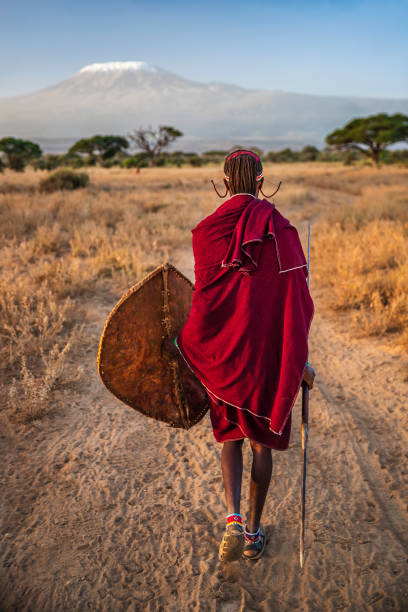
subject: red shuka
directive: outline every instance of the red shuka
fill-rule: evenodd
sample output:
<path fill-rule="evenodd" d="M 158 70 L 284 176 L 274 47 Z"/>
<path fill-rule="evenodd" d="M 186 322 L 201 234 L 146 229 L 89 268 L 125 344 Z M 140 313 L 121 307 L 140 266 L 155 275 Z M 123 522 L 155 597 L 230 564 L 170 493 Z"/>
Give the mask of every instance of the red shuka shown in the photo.
<path fill-rule="evenodd" d="M 218 441 L 246 437 L 280 450 L 287 448 L 289 441 L 291 411 L 301 385 L 308 354 L 308 336 L 314 308 L 307 284 L 307 265 L 297 231 L 278 211 L 274 204 L 247 194 L 237 194 L 219 206 L 215 212 L 204 219 L 192 230 L 195 265 L 195 285 L 189 318 L 177 339 L 178 348 L 189 366 L 207 389 L 213 404 L 211 416 L 215 436 Z M 216 414 L 216 403 L 223 414 Z M 225 432 L 216 431 L 221 426 Z"/>

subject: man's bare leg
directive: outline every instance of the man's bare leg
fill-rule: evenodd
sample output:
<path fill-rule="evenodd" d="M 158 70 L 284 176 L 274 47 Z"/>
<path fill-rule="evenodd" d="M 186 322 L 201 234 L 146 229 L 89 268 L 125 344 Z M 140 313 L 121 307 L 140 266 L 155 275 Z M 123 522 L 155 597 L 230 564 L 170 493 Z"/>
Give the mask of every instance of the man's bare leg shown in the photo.
<path fill-rule="evenodd" d="M 240 507 L 241 489 L 243 465 L 242 450 L 243 440 L 232 441 L 224 442 L 221 454 L 221 463 L 224 485 L 227 510 L 227 514 L 240 513 Z"/>
<path fill-rule="evenodd" d="M 272 458 L 271 449 L 251 440 L 250 442 L 253 454 L 253 460 L 251 472 L 250 489 L 250 500 L 249 519 L 247 523 L 247 528 L 249 532 L 254 533 L 258 530 L 263 509 L 271 478 L 273 465 Z"/>
<path fill-rule="evenodd" d="M 229 515 L 240 515 L 240 503 L 243 463 L 242 454 L 242 446 L 243 440 L 224 442 L 221 454 L 221 462 L 227 508 L 227 525 L 220 544 L 218 558 L 223 562 L 237 560 L 242 554 L 244 543 L 244 534 L 242 520 L 242 516 L 228 516 Z"/>

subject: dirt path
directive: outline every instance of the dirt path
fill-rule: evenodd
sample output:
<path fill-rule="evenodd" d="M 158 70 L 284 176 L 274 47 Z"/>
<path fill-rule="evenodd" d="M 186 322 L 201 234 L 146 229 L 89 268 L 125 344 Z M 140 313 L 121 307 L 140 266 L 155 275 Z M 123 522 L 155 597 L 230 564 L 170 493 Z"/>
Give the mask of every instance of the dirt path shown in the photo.
<path fill-rule="evenodd" d="M 40 611 L 124 610 L 185 611 L 402 610 L 408 609 L 407 450 L 407 389 L 400 357 L 382 352 L 374 341 L 349 339 L 345 330 L 322 317 L 319 311 L 319 295 L 315 295 L 317 312 L 312 326 L 310 360 L 319 374 L 311 396 L 305 568 L 301 573 L 298 564 L 298 529 L 301 468 L 300 397 L 295 407 L 291 444 L 287 453 L 274 452 L 273 480 L 265 509 L 264 521 L 270 541 L 263 559 L 250 565 L 243 560 L 222 567 L 216 556 L 224 524 L 225 509 L 219 460 L 220 446 L 214 440 L 208 416 L 189 432 L 176 431 L 135 413 L 111 397 L 98 380 L 95 363 L 98 338 L 114 297 L 100 297 L 89 304 L 86 328 L 90 338 L 89 352 L 84 356 L 86 388 L 79 400 L 65 394 L 63 409 L 22 438 L 1 438 L 1 469 L 0 609 Z M 246 444 L 243 513 L 247 508 L 249 450 Z M 191 258 L 176 261 L 191 277 Z"/>

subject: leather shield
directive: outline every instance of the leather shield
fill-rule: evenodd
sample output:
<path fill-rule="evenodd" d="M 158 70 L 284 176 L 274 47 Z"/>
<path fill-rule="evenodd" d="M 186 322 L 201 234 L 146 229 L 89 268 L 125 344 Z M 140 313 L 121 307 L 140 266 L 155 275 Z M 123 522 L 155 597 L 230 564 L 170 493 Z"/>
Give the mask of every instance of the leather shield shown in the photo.
<path fill-rule="evenodd" d="M 187 429 L 199 421 L 209 408 L 208 397 L 204 388 L 180 355 L 166 349 L 165 340 L 177 336 L 187 320 L 191 306 L 193 287 L 192 282 L 168 262 L 158 267 L 141 281 L 127 291 L 115 306 L 107 319 L 100 341 L 98 355 L 98 371 L 105 386 L 121 401 L 145 415 L 164 422 L 172 426 Z"/>

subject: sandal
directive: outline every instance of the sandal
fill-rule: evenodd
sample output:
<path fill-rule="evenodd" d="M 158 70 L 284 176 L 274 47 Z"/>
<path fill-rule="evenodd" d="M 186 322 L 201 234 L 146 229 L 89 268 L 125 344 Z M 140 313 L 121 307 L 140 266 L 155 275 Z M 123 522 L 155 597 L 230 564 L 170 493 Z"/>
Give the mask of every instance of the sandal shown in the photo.
<path fill-rule="evenodd" d="M 242 553 L 242 557 L 247 560 L 249 559 L 254 560 L 259 559 L 262 555 L 264 551 L 266 543 L 266 535 L 261 525 L 258 530 L 254 535 L 246 531 L 244 536 L 245 542 Z"/>
<path fill-rule="evenodd" d="M 227 516 L 227 525 L 220 544 L 218 556 L 219 560 L 225 562 L 233 561 L 239 559 L 242 553 L 244 546 L 244 529 L 242 523 L 239 521 L 229 521 Z M 234 515 L 235 518 L 238 515 Z"/>

